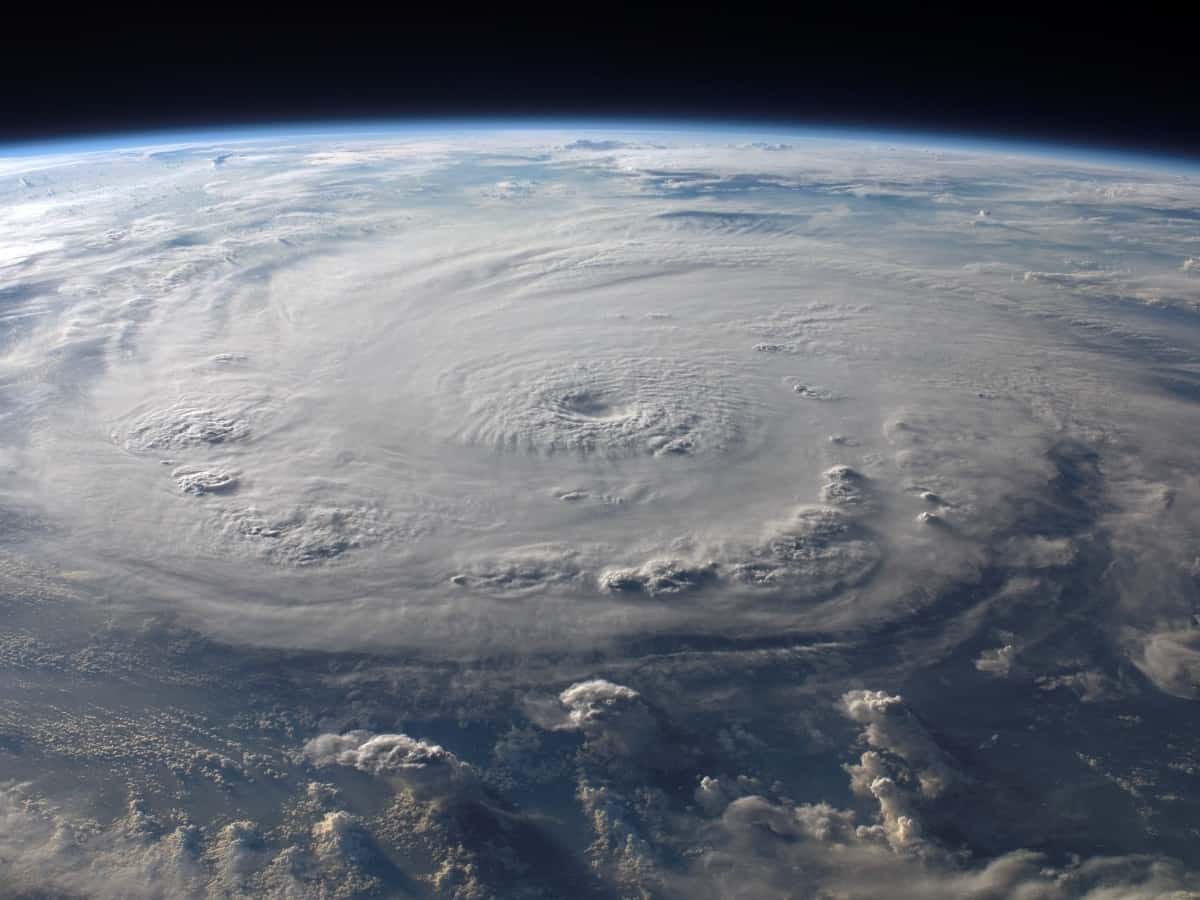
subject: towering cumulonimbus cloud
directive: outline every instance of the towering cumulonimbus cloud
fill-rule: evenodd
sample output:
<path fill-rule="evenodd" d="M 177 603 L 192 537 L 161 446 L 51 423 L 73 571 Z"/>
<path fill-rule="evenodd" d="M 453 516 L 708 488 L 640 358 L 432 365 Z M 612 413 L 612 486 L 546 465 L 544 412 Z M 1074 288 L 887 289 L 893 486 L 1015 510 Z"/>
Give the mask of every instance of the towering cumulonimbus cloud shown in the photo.
<path fill-rule="evenodd" d="M 898 695 L 890 695 L 884 691 L 854 690 L 842 696 L 844 714 L 851 720 L 864 726 L 861 739 L 874 750 L 888 752 L 901 758 L 917 772 L 921 794 L 936 796 L 945 790 L 956 779 L 955 771 L 936 742 Z"/>
<path fill-rule="evenodd" d="M 470 769 L 454 755 L 440 746 L 412 738 L 404 734 L 373 734 L 363 731 L 354 731 L 342 735 L 322 734 L 304 744 L 304 757 L 316 766 L 338 765 L 348 766 L 373 775 L 393 777 L 414 788 L 428 792 L 443 791 L 471 779 Z"/>
<path fill-rule="evenodd" d="M 855 690 L 846 693 L 841 699 L 844 715 L 864 727 L 859 739 L 870 748 L 862 753 L 858 763 L 847 765 L 851 790 L 878 803 L 880 831 L 890 846 L 897 851 L 926 851 L 920 810 L 923 802 L 937 799 L 962 779 L 941 748 L 900 697 L 883 691 Z"/>
<path fill-rule="evenodd" d="M 659 723 L 639 693 L 631 688 L 602 679 L 594 679 L 569 685 L 558 697 L 566 715 L 559 727 L 577 730 L 583 733 L 592 745 L 622 757 L 634 757 L 641 752 L 651 748 L 658 737 Z"/>

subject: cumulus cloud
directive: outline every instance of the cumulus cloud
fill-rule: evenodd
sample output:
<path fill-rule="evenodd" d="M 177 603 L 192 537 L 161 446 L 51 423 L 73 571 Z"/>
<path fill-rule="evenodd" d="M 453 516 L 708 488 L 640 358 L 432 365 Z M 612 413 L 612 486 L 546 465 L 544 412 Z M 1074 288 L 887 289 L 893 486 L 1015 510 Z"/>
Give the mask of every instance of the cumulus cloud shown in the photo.
<path fill-rule="evenodd" d="M 603 590 L 615 593 L 643 593 L 652 597 L 690 592 L 701 588 L 715 580 L 718 568 L 712 563 L 692 564 L 672 559 L 652 559 L 635 568 L 613 568 L 600 573 L 599 584 Z"/>
<path fill-rule="evenodd" d="M 639 703 L 640 695 L 633 689 L 601 679 L 594 679 L 589 681 L 576 683 L 565 689 L 559 696 L 559 700 L 568 711 L 567 721 L 570 726 L 581 729 L 595 725 L 600 725 Z"/>
<path fill-rule="evenodd" d="M 928 854 L 931 850 L 925 839 L 921 816 L 922 805 L 939 797 L 960 780 L 958 773 L 936 742 L 900 697 L 881 691 L 858 690 L 847 692 L 841 699 L 843 714 L 864 727 L 859 739 L 872 748 L 862 753 L 858 763 L 846 766 L 852 791 L 860 796 L 873 799 L 879 806 L 877 831 L 896 852 Z"/>
<path fill-rule="evenodd" d="M 750 795 L 730 802 L 720 821 L 720 840 L 711 841 L 699 857 L 691 878 L 682 881 L 681 892 L 704 897 L 786 897 L 800 888 L 815 895 L 846 897 L 954 898 L 1029 897 L 1041 900 L 1105 900 L 1116 897 L 1138 900 L 1167 896 L 1183 898 L 1196 896 L 1200 881 L 1176 861 L 1150 856 L 1076 858 L 1057 864 L 1045 855 L 1022 848 L 982 861 L 945 853 L 913 853 L 913 823 L 896 819 L 896 829 L 882 841 L 879 828 L 856 825 L 854 813 L 824 804 L 802 805 Z M 891 785 L 879 785 L 879 792 L 890 802 Z"/>
<path fill-rule="evenodd" d="M 996 677 L 1003 677 L 1008 675 L 1012 670 L 1017 653 L 1016 648 L 1011 644 L 1005 644 L 999 647 L 985 650 L 977 657 L 974 664 L 976 669 Z"/>
<path fill-rule="evenodd" d="M 860 738 L 874 750 L 890 753 L 904 760 L 915 772 L 920 793 L 928 797 L 936 797 L 953 784 L 957 777 L 956 771 L 937 743 L 899 695 L 890 695 L 884 691 L 856 690 L 842 695 L 843 712 L 850 720 L 865 726 Z"/>
<path fill-rule="evenodd" d="M 602 679 L 594 679 L 573 684 L 560 693 L 558 698 L 565 715 L 558 727 L 582 732 L 588 740 L 590 748 L 599 755 L 621 758 L 635 757 L 659 749 L 655 746 L 659 735 L 659 721 L 637 690 Z"/>
<path fill-rule="evenodd" d="M 722 816 L 722 825 L 733 830 L 757 826 L 767 827 L 774 835 L 781 837 L 801 837 L 822 841 L 845 841 L 855 836 L 854 815 L 851 811 L 838 810 L 828 804 L 804 805 L 799 806 L 773 803 L 764 797 L 752 795 L 739 798 L 728 804 Z"/>
<path fill-rule="evenodd" d="M 1070 690 L 1078 696 L 1081 702 L 1094 703 L 1117 699 L 1125 693 L 1125 688 L 1097 670 L 1085 670 L 1058 675 L 1038 677 L 1035 682 L 1040 691 Z"/>
<path fill-rule="evenodd" d="M 867 578 L 880 562 L 880 551 L 875 543 L 859 531 L 835 508 L 807 507 L 798 510 L 790 521 L 782 522 L 762 543 L 735 550 L 732 571 L 734 580 L 754 588 L 765 589 L 804 598 L 818 597 L 856 584 Z"/>
<path fill-rule="evenodd" d="M 58 895 L 108 898 L 287 897 L 313 895 L 339 896 L 338 867 L 314 871 L 305 864 L 306 848 L 293 845 L 280 849 L 269 842 L 254 821 L 233 821 L 208 833 L 191 823 L 172 827 L 145 811 L 140 801 L 132 801 L 124 815 L 107 827 L 80 814 L 33 799 L 27 786 L 10 785 L 0 793 L 0 868 L 5 874 L 5 891 L 19 896 Z M 346 884 L 356 884 L 343 865 L 339 871 Z"/>
<path fill-rule="evenodd" d="M 354 731 L 344 734 L 322 734 L 308 741 L 303 748 L 304 757 L 315 766 L 339 765 L 351 767 L 373 775 L 393 778 L 410 788 L 425 794 L 434 795 L 450 792 L 470 783 L 473 777 L 473 770 L 452 753 L 438 745 L 412 738 L 404 734 L 374 734 L 364 731 Z"/>
<path fill-rule="evenodd" d="M 1192 699 L 1200 698 L 1200 628 L 1186 627 L 1178 629 L 1166 629 L 1153 632 L 1143 638 L 1140 652 L 1134 659 L 1134 663 L 1158 688 L 1177 697 Z"/>
<path fill-rule="evenodd" d="M 238 478 L 236 473 L 220 470 L 196 470 L 185 467 L 178 467 L 172 473 L 180 489 L 184 493 L 198 496 L 206 494 L 229 492 L 237 488 Z"/>
<path fill-rule="evenodd" d="M 830 468 L 824 473 L 825 481 L 821 491 L 823 501 L 834 506 L 851 507 L 863 506 L 867 501 L 869 496 L 865 475 L 846 465 L 839 465 Z"/>

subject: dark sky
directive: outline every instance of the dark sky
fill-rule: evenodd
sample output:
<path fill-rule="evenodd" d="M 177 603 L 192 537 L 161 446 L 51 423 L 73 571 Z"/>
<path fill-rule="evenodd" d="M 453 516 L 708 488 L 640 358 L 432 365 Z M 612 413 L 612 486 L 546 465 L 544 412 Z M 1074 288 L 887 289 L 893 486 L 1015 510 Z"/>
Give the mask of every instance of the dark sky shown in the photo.
<path fill-rule="evenodd" d="M 864 7 L 861 14 L 761 16 L 738 12 L 637 12 L 596 4 L 562 20 L 525 18 L 418 18 L 382 27 L 335 21 L 319 25 L 129 27 L 77 25 L 7 30 L 0 40 L 0 141 L 86 135 L 95 132 L 339 118 L 496 115 L 673 117 L 910 128 L 986 137 L 1047 139 L 1200 157 L 1200 97 L 1195 19 L 1150 19 L 1132 6 L 1122 9 L 1122 18 L 1069 22 L 1019 15 L 958 18 L 928 14 L 880 17 Z"/>

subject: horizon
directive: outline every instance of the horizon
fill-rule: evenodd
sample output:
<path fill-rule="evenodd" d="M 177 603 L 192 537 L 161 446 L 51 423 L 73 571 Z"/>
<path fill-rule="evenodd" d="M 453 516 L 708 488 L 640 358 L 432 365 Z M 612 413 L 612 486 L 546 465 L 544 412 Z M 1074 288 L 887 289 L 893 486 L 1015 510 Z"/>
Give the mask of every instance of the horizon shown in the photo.
<path fill-rule="evenodd" d="M 1106 167 L 1136 164 L 1137 168 L 1200 169 L 1200 155 L 1179 151 L 1122 149 L 1103 142 L 1092 144 L 1077 140 L 991 134 L 967 138 L 960 131 L 919 128 L 904 129 L 814 122 L 784 124 L 763 120 L 654 116 L 596 117 L 502 116 L 445 116 L 441 117 L 384 117 L 324 118 L 266 121 L 258 125 L 216 124 L 160 128 L 122 128 L 84 132 L 72 136 L 0 141 L 0 160 L 34 159 L 54 155 L 148 151 L 169 148 L 185 149 L 239 143 L 253 143 L 283 138 L 318 139 L 343 138 L 385 139 L 409 132 L 416 134 L 506 132 L 521 134 L 565 132 L 610 135 L 704 135 L 837 143 L 892 144 L 915 150 L 932 149 L 965 153 L 1093 162 Z"/>

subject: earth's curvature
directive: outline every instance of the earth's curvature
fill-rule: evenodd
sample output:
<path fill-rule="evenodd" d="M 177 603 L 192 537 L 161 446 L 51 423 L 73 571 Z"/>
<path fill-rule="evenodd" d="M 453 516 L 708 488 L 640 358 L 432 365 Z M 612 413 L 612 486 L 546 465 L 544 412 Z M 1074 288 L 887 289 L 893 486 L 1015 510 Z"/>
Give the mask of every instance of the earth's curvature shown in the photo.
<path fill-rule="evenodd" d="M 111 897 L 789 898 L 794 897 L 1200 897 L 1200 168 L 1180 162 L 853 135 L 482 126 L 190 136 L 7 152 L 0 167 L 0 895 Z"/>

